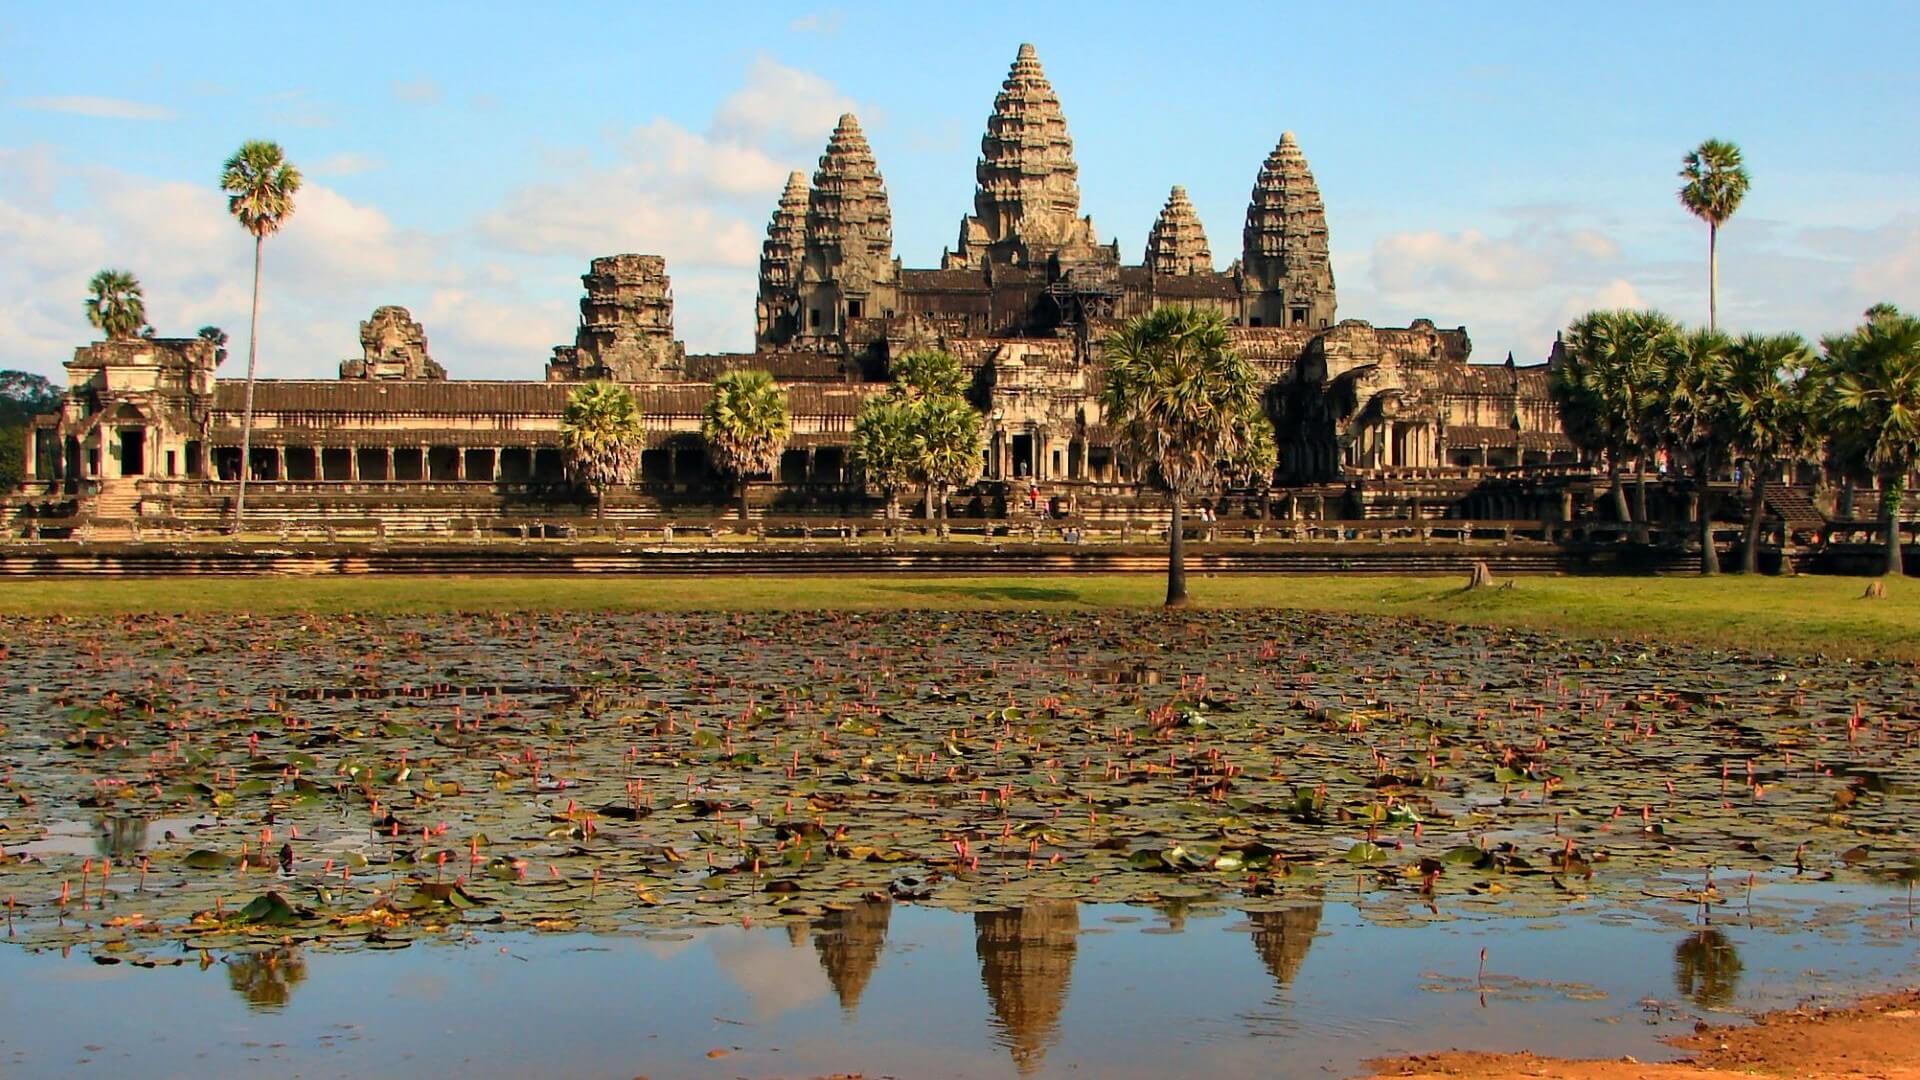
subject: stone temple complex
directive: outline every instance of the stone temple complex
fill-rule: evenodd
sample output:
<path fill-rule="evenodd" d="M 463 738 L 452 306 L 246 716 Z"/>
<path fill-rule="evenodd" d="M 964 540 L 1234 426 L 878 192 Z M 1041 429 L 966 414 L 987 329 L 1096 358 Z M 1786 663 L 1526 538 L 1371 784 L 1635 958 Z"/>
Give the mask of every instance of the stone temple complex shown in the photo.
<path fill-rule="evenodd" d="M 1099 410 L 1100 339 L 1120 321 L 1166 303 L 1218 310 L 1233 324 L 1233 345 L 1264 373 L 1282 461 L 1262 505 L 1279 498 L 1291 515 L 1383 516 L 1421 498 L 1432 515 L 1458 505 L 1490 471 L 1573 461 L 1547 388 L 1548 364 L 1470 364 L 1467 331 L 1422 321 L 1392 329 L 1338 316 L 1327 207 L 1300 142 L 1288 131 L 1253 171 L 1237 255 L 1223 267 L 1185 189 L 1174 184 L 1135 264 L 1084 215 L 1068 119 L 1033 47 L 1023 44 L 992 103 L 976 169 L 976 195 L 951 247 L 930 268 L 907 268 L 896 254 L 882 163 L 854 115 L 840 117 L 811 176 L 796 170 L 776 194 L 761 253 L 751 354 L 690 355 L 675 337 L 670 269 L 658 255 L 620 254 L 590 260 L 574 342 L 554 348 L 541 381 L 462 381 L 429 354 L 426 330 L 403 307 L 380 307 L 360 326 L 360 356 L 342 362 L 335 380 L 262 380 L 257 384 L 248 509 L 264 515 L 483 520 L 518 507 L 579 508 L 560 456 L 559 416 L 577 383 L 594 379 L 630 383 L 645 412 L 648 443 L 636 484 L 608 500 L 612 514 L 647 515 L 702 505 L 724 514 L 725 483 L 711 471 L 697 427 L 715 376 L 730 369 L 764 368 L 786 388 L 794 432 L 777 472 L 752 493 L 756 507 L 775 514 L 872 515 L 881 506 L 848 463 L 848 438 L 862 401 L 887 389 L 892 361 L 911 350 L 941 348 L 960 358 L 985 421 L 984 479 L 955 512 L 1004 515 L 1040 486 L 1049 504 L 1089 516 L 1155 512 L 1158 497 L 1141 493 Z M 29 478 L 15 517 L 128 518 L 211 526 L 227 511 L 239 473 L 244 382 L 217 376 L 213 345 L 190 339 L 134 339 L 84 345 L 68 363 L 70 392 L 61 412 L 38 419 L 27 451 Z"/>

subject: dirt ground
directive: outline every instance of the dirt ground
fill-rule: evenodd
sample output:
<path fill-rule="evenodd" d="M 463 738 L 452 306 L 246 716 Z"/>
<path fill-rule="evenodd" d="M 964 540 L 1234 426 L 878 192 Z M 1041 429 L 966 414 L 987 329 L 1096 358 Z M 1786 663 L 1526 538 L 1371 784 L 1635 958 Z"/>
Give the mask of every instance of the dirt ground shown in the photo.
<path fill-rule="evenodd" d="M 1670 1064 L 1644 1064 L 1629 1058 L 1603 1061 L 1563 1060 L 1532 1055 L 1451 1052 L 1371 1062 L 1376 1077 L 1481 1080 L 1516 1078 L 1563 1078 L 1567 1080 L 1682 1080 L 1739 1075 L 1766 1075 L 1823 1080 L 1868 1076 L 1899 1080 L 1920 1080 L 1920 989 L 1866 999 L 1848 1008 L 1787 1010 L 1762 1016 L 1750 1025 L 1702 1028 L 1694 1034 L 1673 1039 L 1674 1045 L 1688 1052 L 1687 1060 Z"/>

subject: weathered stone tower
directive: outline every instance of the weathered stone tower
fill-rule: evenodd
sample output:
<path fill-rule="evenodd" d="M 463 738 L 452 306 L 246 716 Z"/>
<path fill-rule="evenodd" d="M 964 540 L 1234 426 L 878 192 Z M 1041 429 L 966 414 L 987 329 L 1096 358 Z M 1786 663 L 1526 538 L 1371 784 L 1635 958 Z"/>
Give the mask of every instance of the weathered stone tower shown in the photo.
<path fill-rule="evenodd" d="M 407 308 L 389 305 L 378 308 L 360 326 L 360 337 L 363 353 L 360 359 L 341 361 L 338 376 L 343 379 L 446 379 L 446 370 L 430 356 L 423 326 L 413 319 Z"/>
<path fill-rule="evenodd" d="M 1184 187 L 1175 184 L 1149 235 L 1144 262 L 1155 275 L 1182 276 L 1213 272 L 1212 254 L 1202 225 Z"/>
<path fill-rule="evenodd" d="M 557 348 L 547 370 L 548 381 L 601 380 L 636 382 L 676 379 L 684 373 L 684 350 L 673 338 L 673 300 L 664 258 L 653 255 L 625 254 L 593 259 L 582 280 L 587 292 L 581 301 L 581 321 L 574 346 Z"/>
<path fill-rule="evenodd" d="M 1331 328 L 1336 318 L 1335 286 L 1329 260 L 1328 230 L 1322 197 L 1306 160 L 1291 132 L 1286 132 L 1263 165 L 1252 193 L 1245 226 L 1241 266 L 1244 325 Z"/>
<path fill-rule="evenodd" d="M 758 347 L 783 346 L 793 338 L 799 323 L 799 285 L 805 248 L 806 218 L 809 200 L 807 181 L 804 173 L 795 170 L 789 175 L 785 189 L 769 223 L 760 261 L 758 297 L 756 308 L 756 342 Z"/>
<path fill-rule="evenodd" d="M 892 256 L 891 214 L 886 189 L 870 148 L 855 116 L 842 115 L 815 172 L 806 210 L 804 254 L 801 265 L 798 336 L 832 338 L 844 333 L 850 321 L 871 317 L 890 317 L 895 310 L 899 268 Z"/>
<path fill-rule="evenodd" d="M 975 213 L 963 218 L 957 249 L 944 256 L 944 269 L 978 268 L 987 262 L 1021 265 L 1042 264 L 1057 255 L 1067 264 L 1097 258 L 1095 232 L 1091 218 L 1079 216 L 1080 197 L 1072 142 L 1058 96 L 1047 79 L 1032 45 L 1023 43 L 994 103 L 976 169 Z"/>

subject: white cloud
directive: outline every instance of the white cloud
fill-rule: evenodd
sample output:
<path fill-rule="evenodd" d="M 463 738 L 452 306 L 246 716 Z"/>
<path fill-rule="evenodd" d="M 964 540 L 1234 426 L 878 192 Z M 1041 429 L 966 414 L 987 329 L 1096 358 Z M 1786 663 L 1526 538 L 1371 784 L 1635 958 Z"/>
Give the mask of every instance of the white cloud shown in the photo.
<path fill-rule="evenodd" d="M 346 176 L 357 175 L 384 168 L 386 163 L 383 159 L 356 152 L 344 151 L 329 155 L 314 162 L 302 170 L 307 176 Z"/>
<path fill-rule="evenodd" d="M 829 81 L 814 73 L 785 66 L 764 55 L 753 60 L 744 85 L 721 103 L 713 117 L 713 130 L 718 136 L 740 142 L 757 143 L 771 139 L 782 144 L 811 148 L 823 145 L 841 114 L 857 110 L 855 101 L 838 92 Z"/>
<path fill-rule="evenodd" d="M 173 119 L 177 115 L 173 109 L 159 105 L 104 96 L 78 95 L 72 96 L 31 97 L 17 100 L 16 105 L 30 110 L 52 112 L 96 118 L 151 121 Z"/>
<path fill-rule="evenodd" d="M 442 99 L 442 90 L 438 83 L 429 78 L 421 78 L 410 81 L 394 81 L 391 86 L 393 97 L 400 102 L 411 104 L 436 104 Z"/>
<path fill-rule="evenodd" d="M 844 21 L 844 13 L 838 9 L 831 9 L 826 11 L 810 13 L 796 18 L 789 23 L 789 32 L 800 33 L 814 33 L 830 36 L 838 33 Z"/>

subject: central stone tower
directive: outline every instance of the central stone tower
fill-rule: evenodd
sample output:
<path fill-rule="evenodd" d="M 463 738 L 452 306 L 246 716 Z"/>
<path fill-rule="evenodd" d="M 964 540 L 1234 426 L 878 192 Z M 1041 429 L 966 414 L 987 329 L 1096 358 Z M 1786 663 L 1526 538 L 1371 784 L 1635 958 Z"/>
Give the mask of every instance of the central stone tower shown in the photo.
<path fill-rule="evenodd" d="M 899 267 L 892 256 L 891 214 L 886 189 L 870 146 L 855 116 L 842 115 L 815 172 L 804 217 L 804 251 L 799 266 L 797 334 L 803 337 L 833 338 L 845 334 L 851 321 L 892 316 L 896 303 Z M 769 234 L 780 226 L 776 219 Z"/>
<path fill-rule="evenodd" d="M 1252 193 L 1243 236 L 1242 287 L 1245 325 L 1324 329 L 1333 326 L 1336 315 L 1335 287 L 1329 259 L 1329 234 L 1322 197 L 1306 159 L 1291 132 L 1286 132 L 1263 164 Z"/>
<path fill-rule="evenodd" d="M 963 219 L 957 249 L 944 256 L 943 269 L 980 268 L 985 262 L 1020 265 L 1043 264 L 1056 255 L 1065 263 L 1096 259 L 1095 232 L 1091 218 L 1079 216 L 1080 197 L 1072 143 L 1058 97 L 1049 83 L 1032 44 L 1023 44 L 994 103 L 976 169 L 975 213 Z"/>

